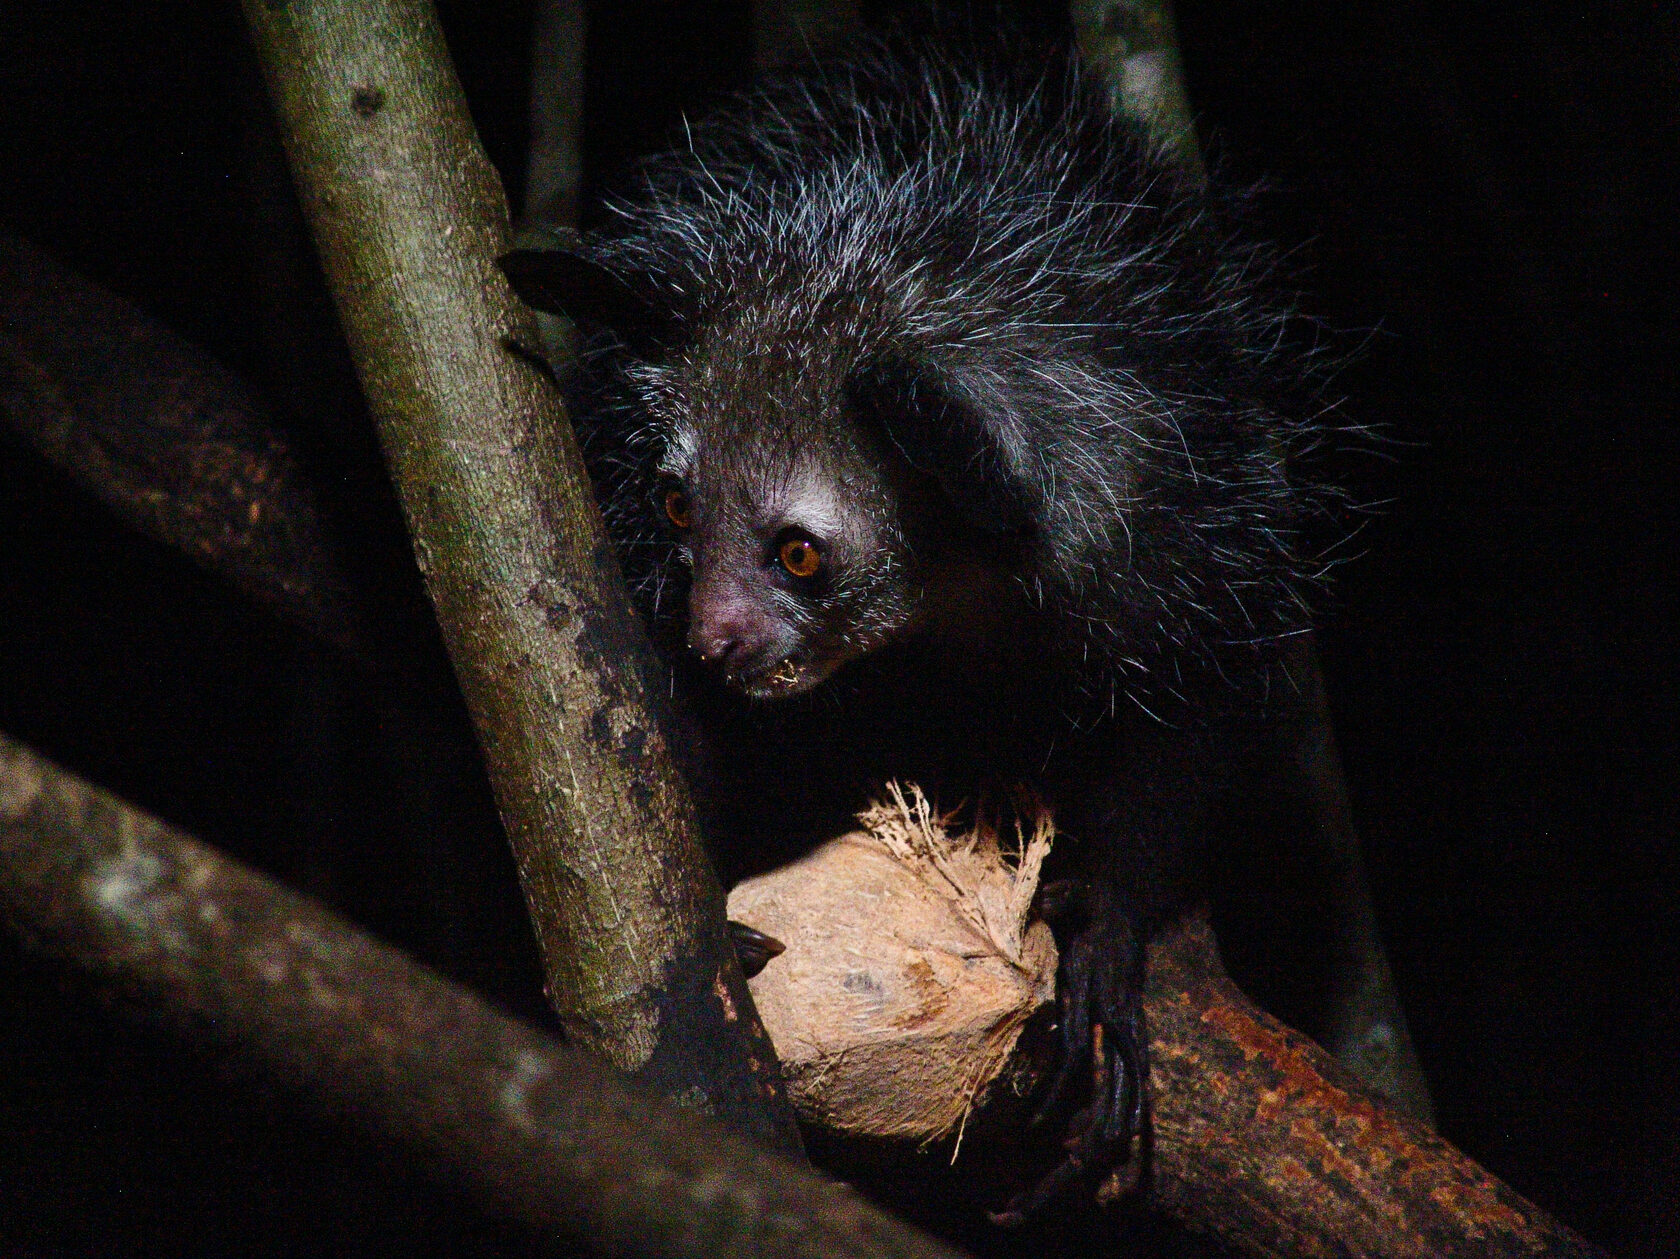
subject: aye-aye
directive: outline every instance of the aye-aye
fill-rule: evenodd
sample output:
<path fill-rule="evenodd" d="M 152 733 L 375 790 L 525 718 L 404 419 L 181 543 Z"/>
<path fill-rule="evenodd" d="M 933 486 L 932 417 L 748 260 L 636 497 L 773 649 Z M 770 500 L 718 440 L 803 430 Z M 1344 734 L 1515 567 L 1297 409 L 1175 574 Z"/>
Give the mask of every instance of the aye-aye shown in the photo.
<path fill-rule="evenodd" d="M 1147 1040 L 1139 999 L 1145 941 L 1193 895 L 1197 829 L 1233 729 L 1252 729 L 1282 679 L 1277 647 L 1306 626 L 1303 595 L 1316 577 L 1299 538 L 1313 502 L 1292 480 L 1292 460 L 1313 440 L 1311 372 L 1293 349 L 1289 311 L 1267 295 L 1268 254 L 1227 231 L 1219 198 L 1162 159 L 1065 57 L 932 55 L 912 42 L 873 45 L 761 89 L 686 132 L 679 150 L 645 164 L 637 196 L 612 206 L 610 227 L 560 249 L 512 253 L 503 268 L 530 304 L 571 316 L 587 339 L 567 388 L 624 568 L 700 731 L 694 747 L 701 804 L 725 854 L 785 852 L 790 836 L 833 834 L 883 777 L 917 780 L 944 802 L 1027 783 L 1055 807 L 1064 869 L 1043 900 L 1062 941 L 1059 1099 L 1077 1080 L 1107 1081 L 1075 1118 L 1068 1161 L 1005 1214 L 1016 1219 L 1083 1173 L 1126 1158 L 1147 1119 Z"/>

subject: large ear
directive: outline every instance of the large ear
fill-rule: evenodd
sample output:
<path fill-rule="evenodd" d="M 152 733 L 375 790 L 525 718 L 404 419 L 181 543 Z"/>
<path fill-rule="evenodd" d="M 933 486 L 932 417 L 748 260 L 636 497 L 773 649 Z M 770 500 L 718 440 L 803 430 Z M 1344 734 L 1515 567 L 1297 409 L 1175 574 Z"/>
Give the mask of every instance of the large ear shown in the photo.
<path fill-rule="evenodd" d="M 857 370 L 848 382 L 848 399 L 861 420 L 878 428 L 912 467 L 932 477 L 941 487 L 959 518 L 975 529 L 990 535 L 1023 535 L 1032 532 L 1034 521 L 1029 495 L 1009 455 L 1007 434 L 977 407 L 961 397 L 955 385 L 930 366 L 891 357 L 873 362 Z"/>
<path fill-rule="evenodd" d="M 499 257 L 498 264 L 521 299 L 534 308 L 567 317 L 586 326 L 609 329 L 634 349 L 650 350 L 670 344 L 675 322 L 656 302 L 650 287 L 638 284 L 603 265 L 568 249 L 519 249 Z"/>

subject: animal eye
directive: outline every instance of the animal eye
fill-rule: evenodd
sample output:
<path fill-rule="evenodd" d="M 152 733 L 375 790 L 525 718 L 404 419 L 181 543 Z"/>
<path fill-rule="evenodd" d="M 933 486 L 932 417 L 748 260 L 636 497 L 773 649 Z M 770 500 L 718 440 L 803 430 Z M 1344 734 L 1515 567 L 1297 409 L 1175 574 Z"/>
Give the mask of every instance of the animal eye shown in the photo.
<path fill-rule="evenodd" d="M 820 552 L 814 544 L 807 539 L 794 537 L 783 541 L 779 549 L 779 559 L 786 571 L 796 578 L 807 579 L 815 576 L 821 568 L 822 560 Z"/>
<path fill-rule="evenodd" d="M 668 518 L 675 527 L 681 530 L 687 530 L 692 526 L 693 520 L 691 504 L 685 492 L 679 488 L 671 487 L 666 490 L 663 496 L 664 509 Z"/>

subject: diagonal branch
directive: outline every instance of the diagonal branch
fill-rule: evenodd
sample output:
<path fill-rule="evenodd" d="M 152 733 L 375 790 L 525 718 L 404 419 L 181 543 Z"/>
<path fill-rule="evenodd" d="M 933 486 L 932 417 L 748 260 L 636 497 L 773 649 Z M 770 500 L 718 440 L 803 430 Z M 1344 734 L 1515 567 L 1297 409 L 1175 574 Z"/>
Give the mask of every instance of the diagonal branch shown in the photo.
<path fill-rule="evenodd" d="M 218 573 L 242 592 L 361 660 L 370 660 L 401 619 L 370 605 L 367 586 L 328 533 L 316 492 L 296 456 L 261 405 L 230 372 L 128 303 L 59 266 L 48 255 L 17 238 L 0 233 L 0 420 L 130 525 Z"/>
<path fill-rule="evenodd" d="M 542 951 L 548 989 L 568 1035 L 669 1096 L 680 1096 L 790 1150 L 799 1146 L 771 1050 L 724 932 L 723 896 L 701 850 L 692 806 L 653 710 L 655 666 L 642 629 L 635 621 L 571 432 L 550 384 L 505 345 L 536 346 L 535 329 L 493 264 L 510 243 L 505 199 L 473 128 L 431 5 L 421 0 L 333 0 L 283 5 L 247 0 L 245 7 L 298 187 L 407 519 L 415 551 L 482 747 Z"/>
<path fill-rule="evenodd" d="M 473 1193 L 493 1214 L 522 1223 L 559 1253 L 659 1256 L 826 1256 L 955 1259 L 955 1254 L 874 1210 L 849 1192 L 704 1120 L 627 1089 L 604 1065 L 490 1009 L 482 1002 L 323 909 L 0 736 L 0 926 L 84 980 L 192 1038 L 213 1041 L 325 1112 L 402 1145 L 434 1174 Z"/>
<path fill-rule="evenodd" d="M 1225 974 L 1210 928 L 1198 918 L 1175 929 L 1152 946 L 1147 1002 L 1157 1131 L 1150 1201 L 1160 1209 L 1250 1254 L 1288 1259 L 1324 1255 L 1388 1259 L 1440 1259 L 1444 1257 L 1589 1259 L 1603 1254 L 1409 1116 L 1367 1092 L 1322 1049 L 1253 1006 Z"/>

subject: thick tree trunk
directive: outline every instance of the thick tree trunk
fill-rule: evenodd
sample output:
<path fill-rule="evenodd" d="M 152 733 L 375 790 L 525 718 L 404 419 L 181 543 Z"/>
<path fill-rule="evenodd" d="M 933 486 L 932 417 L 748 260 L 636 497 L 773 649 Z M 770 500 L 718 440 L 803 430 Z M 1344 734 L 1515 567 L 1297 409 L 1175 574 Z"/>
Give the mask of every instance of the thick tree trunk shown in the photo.
<path fill-rule="evenodd" d="M 628 601 L 572 436 L 550 384 L 507 345 L 535 346 L 535 329 L 493 265 L 509 244 L 505 197 L 475 135 L 431 6 L 421 0 L 313 0 L 285 5 L 247 0 L 245 5 L 293 169 L 462 690 L 473 716 L 539 939 L 551 998 L 571 1039 L 653 1086 L 790 1150 L 799 1145 L 774 1062 L 724 931 L 722 894 L 701 850 L 692 807 L 653 711 L 655 663 Z"/>

